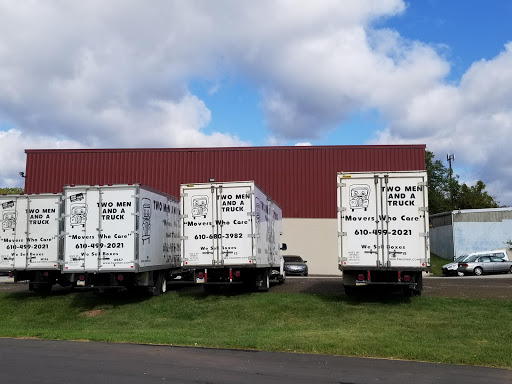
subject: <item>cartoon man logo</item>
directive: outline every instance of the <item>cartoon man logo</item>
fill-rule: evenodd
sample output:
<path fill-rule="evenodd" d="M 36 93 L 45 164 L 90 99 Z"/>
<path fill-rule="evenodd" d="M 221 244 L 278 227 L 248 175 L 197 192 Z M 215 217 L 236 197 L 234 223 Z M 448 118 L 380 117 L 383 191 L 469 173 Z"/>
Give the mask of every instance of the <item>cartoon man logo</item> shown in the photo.
<path fill-rule="evenodd" d="M 2 229 L 5 233 L 6 230 L 13 230 L 14 232 L 16 225 L 16 213 L 13 209 L 8 211 L 4 211 L 2 217 Z"/>
<path fill-rule="evenodd" d="M 143 198 L 141 203 L 142 205 L 142 241 L 144 245 L 147 240 L 148 244 L 150 241 L 151 219 L 151 203 L 150 199 L 147 198 Z"/>
<path fill-rule="evenodd" d="M 355 184 L 350 187 L 350 207 L 353 211 L 356 209 L 362 209 L 367 210 L 369 204 L 370 186 L 366 185 Z"/>
<path fill-rule="evenodd" d="M 87 220 L 87 210 L 88 212 L 87 204 L 83 203 L 74 203 L 76 204 L 71 204 L 70 211 L 70 223 L 72 227 L 79 226 L 85 227 L 85 224 Z"/>
<path fill-rule="evenodd" d="M 196 196 L 192 198 L 192 217 L 194 218 L 203 216 L 203 218 L 206 218 L 208 211 L 208 197 L 203 195 L 201 196 Z"/>
<path fill-rule="evenodd" d="M 83 193 L 78 193 L 70 196 L 70 223 L 72 228 L 76 226 L 80 226 L 84 227 L 87 220 L 87 216 L 88 206 L 84 201 L 85 197 Z"/>

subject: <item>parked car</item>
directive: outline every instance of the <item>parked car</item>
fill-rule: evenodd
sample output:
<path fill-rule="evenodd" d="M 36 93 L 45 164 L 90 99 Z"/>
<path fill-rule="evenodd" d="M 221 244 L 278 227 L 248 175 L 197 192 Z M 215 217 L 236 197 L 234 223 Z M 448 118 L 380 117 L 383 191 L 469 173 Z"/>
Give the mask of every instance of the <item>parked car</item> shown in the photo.
<path fill-rule="evenodd" d="M 287 275 L 297 275 L 308 276 L 308 270 L 307 261 L 304 261 L 301 256 L 295 255 L 283 255 L 284 261 L 284 270 Z"/>
<path fill-rule="evenodd" d="M 471 273 L 478 276 L 487 273 L 505 273 L 512 272 L 512 262 L 490 254 L 484 255 L 473 255 L 467 259 L 462 262 L 458 262 L 458 271 L 467 274 Z"/>
<path fill-rule="evenodd" d="M 458 264 L 474 256 L 492 256 L 509 261 L 508 252 L 504 249 L 498 249 L 500 250 L 485 251 L 473 252 L 459 256 L 451 263 L 446 264 L 442 266 L 442 270 L 443 274 L 447 276 L 452 275 L 464 276 L 464 273 L 458 270 Z"/>
<path fill-rule="evenodd" d="M 459 272 L 458 270 L 458 266 L 459 262 L 463 262 L 464 261 L 468 258 L 472 256 L 471 255 L 465 254 L 456 258 L 453 262 L 446 264 L 442 266 L 442 272 L 445 276 L 456 275 L 463 276 L 464 274 L 463 272 Z"/>

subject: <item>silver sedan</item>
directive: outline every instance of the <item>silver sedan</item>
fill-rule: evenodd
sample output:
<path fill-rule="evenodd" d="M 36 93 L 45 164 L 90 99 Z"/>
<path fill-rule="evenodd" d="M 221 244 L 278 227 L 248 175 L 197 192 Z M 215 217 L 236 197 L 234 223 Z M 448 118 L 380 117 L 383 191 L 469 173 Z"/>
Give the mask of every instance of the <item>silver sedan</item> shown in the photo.
<path fill-rule="evenodd" d="M 472 273 L 478 276 L 487 273 L 505 273 L 512 272 L 512 262 L 504 260 L 498 257 L 489 255 L 475 255 L 463 261 L 458 263 L 458 271 L 467 274 Z"/>

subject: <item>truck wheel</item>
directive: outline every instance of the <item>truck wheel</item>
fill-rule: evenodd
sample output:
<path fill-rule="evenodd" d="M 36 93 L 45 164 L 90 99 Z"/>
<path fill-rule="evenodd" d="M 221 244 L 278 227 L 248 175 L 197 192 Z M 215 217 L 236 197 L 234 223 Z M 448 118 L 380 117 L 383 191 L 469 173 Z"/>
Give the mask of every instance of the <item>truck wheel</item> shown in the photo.
<path fill-rule="evenodd" d="M 209 284 L 204 284 L 204 288 L 203 286 L 204 292 L 206 294 L 214 294 L 219 292 L 220 288 L 220 286 L 219 285 Z"/>
<path fill-rule="evenodd" d="M 354 293 L 354 288 L 353 286 L 345 285 L 344 284 L 344 289 L 346 297 L 347 296 L 352 296 Z"/>
<path fill-rule="evenodd" d="M 260 292 L 268 292 L 269 290 L 270 284 L 269 271 L 268 269 L 264 269 L 259 275 L 257 282 L 258 283 L 257 290 Z M 261 286 L 259 283 L 261 280 Z"/>
<path fill-rule="evenodd" d="M 29 290 L 30 290 L 37 293 L 50 293 L 52 288 L 53 284 L 49 283 L 38 283 L 40 284 L 29 283 Z"/>
<path fill-rule="evenodd" d="M 279 275 L 278 282 L 279 284 L 283 284 L 284 283 L 286 279 L 285 273 L 283 270 L 283 273 L 280 277 Z M 511 268 L 511 273 L 512 271 L 512 266 Z"/>
<path fill-rule="evenodd" d="M 156 279 L 154 288 L 153 292 L 153 296 L 158 296 L 166 292 L 167 290 L 167 282 L 166 277 L 164 272 L 158 272 L 157 278 Z"/>

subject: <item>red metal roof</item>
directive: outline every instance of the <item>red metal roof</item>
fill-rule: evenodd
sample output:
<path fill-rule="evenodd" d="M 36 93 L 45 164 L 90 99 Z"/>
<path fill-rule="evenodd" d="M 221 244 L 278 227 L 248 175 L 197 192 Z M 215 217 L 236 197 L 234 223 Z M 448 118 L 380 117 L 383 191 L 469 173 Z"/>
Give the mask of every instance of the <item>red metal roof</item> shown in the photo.
<path fill-rule="evenodd" d="M 213 178 L 217 181 L 240 181 L 253 180 L 282 207 L 284 217 L 305 218 L 336 218 L 336 174 L 340 171 L 356 172 L 367 171 L 412 171 L 425 169 L 425 145 L 390 145 L 386 146 L 315 146 L 293 147 L 259 147 L 168 149 L 26 150 L 27 157 L 25 187 L 25 193 L 61 192 L 65 184 L 99 184 L 140 183 L 178 197 L 180 184 L 206 182 Z"/>

